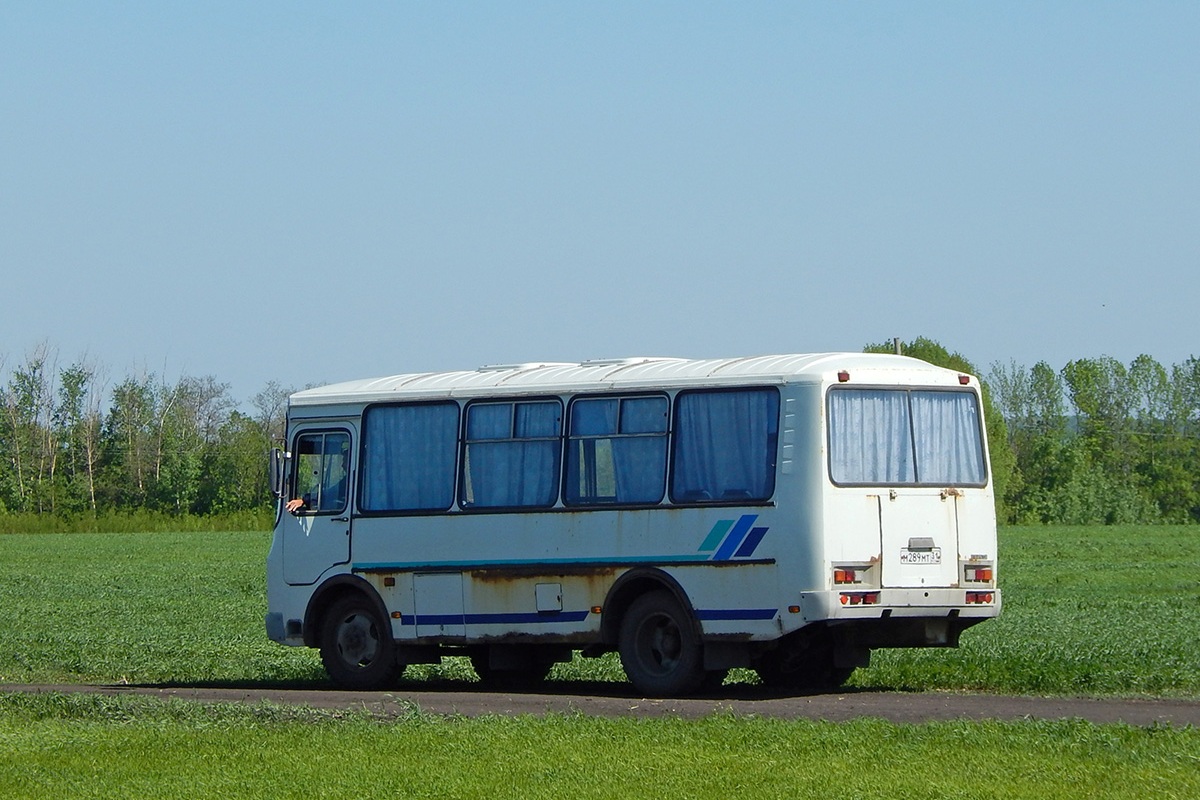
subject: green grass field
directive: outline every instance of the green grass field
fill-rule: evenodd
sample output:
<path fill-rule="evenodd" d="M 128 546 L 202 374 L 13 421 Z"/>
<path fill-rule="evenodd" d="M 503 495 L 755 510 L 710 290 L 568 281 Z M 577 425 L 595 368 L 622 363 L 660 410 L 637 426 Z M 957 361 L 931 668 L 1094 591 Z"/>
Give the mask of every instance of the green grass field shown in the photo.
<path fill-rule="evenodd" d="M 377 795 L 419 797 L 631 797 L 659 793 L 688 797 L 992 797 L 1200 797 L 1200 730 L 1098 726 L 1080 722 L 946 723 L 907 727 L 869 719 L 842 724 L 717 717 L 701 721 L 592 719 L 584 717 L 444 719 L 420 713 L 385 722 L 361 714 L 104 697 L 0 695 L 0 797 L 245 797 Z M 258 533 L 0 535 L 0 682 L 258 683 L 324 684 L 316 653 L 278 646 L 265 639 L 263 565 L 269 537 Z M 1139 526 L 1135 528 L 1020 528 L 1001 531 L 1002 617 L 966 632 L 958 650 L 883 651 L 850 684 L 882 689 L 966 689 L 1009 693 L 1200 697 L 1200 529 Z M 439 667 L 409 668 L 404 683 L 416 687 L 474 680 L 468 665 L 456 658 Z M 624 680 L 614 658 L 558 665 L 553 680 Z M 738 672 L 731 679 L 753 681 L 752 673 Z"/>
<path fill-rule="evenodd" d="M 1002 616 L 965 632 L 959 650 L 877 651 L 870 670 L 858 670 L 852 683 L 883 688 L 958 689 L 1027 694 L 1200 696 L 1200 527 L 1143 526 L 1137 527 L 1037 527 L 1001 529 L 999 581 L 1005 596 Z"/>
<path fill-rule="evenodd" d="M 325 677 L 314 651 L 280 647 L 265 638 L 262 621 L 265 608 L 263 564 L 270 537 L 261 533 L 0 535 L 0 681 L 174 683 L 321 682 Z M 886 689 L 964 689 L 1007 693 L 1200 696 L 1200 528 L 1165 527 L 1013 528 L 1002 530 L 1000 580 L 1006 602 L 1002 616 L 965 632 L 959 649 L 876 651 L 871 668 L 856 671 L 850 685 Z M 615 657 L 580 660 L 554 668 L 553 680 L 624 680 Z M 460 660 L 450 660 L 442 667 L 410 667 L 405 681 L 473 680 L 473 672 Z M 750 672 L 737 672 L 731 680 L 755 680 Z"/>

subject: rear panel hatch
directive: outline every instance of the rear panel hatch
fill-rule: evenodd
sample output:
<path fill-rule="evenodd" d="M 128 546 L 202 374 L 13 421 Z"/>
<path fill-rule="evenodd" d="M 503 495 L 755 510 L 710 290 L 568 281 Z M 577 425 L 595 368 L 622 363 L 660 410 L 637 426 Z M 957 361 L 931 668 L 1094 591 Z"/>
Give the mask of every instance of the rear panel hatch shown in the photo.
<path fill-rule="evenodd" d="M 934 489 L 907 489 L 894 491 L 881 497 L 882 586 L 891 588 L 951 587 L 958 584 L 959 540 L 957 513 L 958 496 Z"/>

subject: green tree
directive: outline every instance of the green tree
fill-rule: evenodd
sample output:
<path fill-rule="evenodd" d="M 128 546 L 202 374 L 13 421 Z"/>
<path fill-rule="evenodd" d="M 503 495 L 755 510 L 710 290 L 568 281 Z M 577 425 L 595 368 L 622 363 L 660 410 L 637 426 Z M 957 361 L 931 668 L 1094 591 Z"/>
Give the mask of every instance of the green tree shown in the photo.
<path fill-rule="evenodd" d="M 1133 454 L 1130 440 L 1132 413 L 1136 404 L 1136 388 L 1129 378 L 1129 372 L 1119 361 L 1107 356 L 1071 361 L 1061 370 L 1070 400 L 1077 412 L 1080 434 L 1091 450 L 1092 457 L 1098 464 L 1127 476 L 1133 472 Z"/>
<path fill-rule="evenodd" d="M 205 463 L 213 458 L 212 450 L 217 447 L 219 429 L 234 405 L 228 394 L 228 384 L 219 383 L 211 376 L 200 378 L 184 376 L 173 387 L 160 389 L 158 432 L 158 461 L 156 473 L 156 496 L 161 508 L 175 514 L 192 513 L 204 510 L 198 504 L 205 492 L 201 484 Z"/>
<path fill-rule="evenodd" d="M 93 374 L 91 369 L 77 362 L 59 373 L 58 399 L 53 411 L 52 424 L 59 444 L 61 467 L 59 471 L 61 486 L 58 496 L 60 510 L 76 512 L 88 507 L 95 510 L 94 477 L 95 460 L 98 454 L 94 447 L 90 447 L 98 420 L 91 415 L 89 404 Z"/>
<path fill-rule="evenodd" d="M 55 508 L 53 485 L 58 455 L 54 429 L 51 424 L 53 401 L 53 353 L 47 344 L 41 344 L 30 353 L 23 364 L 13 370 L 7 386 L 0 390 L 0 405 L 4 419 L 2 435 L 9 468 L 8 473 L 6 506 L 17 511 L 54 513 Z"/>
<path fill-rule="evenodd" d="M 229 513 L 269 507 L 271 500 L 266 477 L 267 456 L 271 446 L 270 438 L 259 421 L 235 410 L 219 430 L 213 458 L 206 473 L 206 488 L 212 494 L 209 503 L 212 512 Z"/>
<path fill-rule="evenodd" d="M 1095 450 L 1083 437 L 1075 437 L 1066 448 L 1066 461 L 1062 483 L 1055 490 L 1054 503 L 1048 505 L 1044 519 L 1046 523 L 1076 525 L 1153 523 L 1161 521 L 1157 507 L 1135 484 L 1109 469 L 1095 459 Z"/>
<path fill-rule="evenodd" d="M 1077 416 L 1079 443 L 1085 453 L 1066 491 L 1083 495 L 1082 501 L 1100 505 L 1105 522 L 1155 522 L 1162 517 L 1144 487 L 1145 471 L 1140 469 L 1153 440 L 1161 431 L 1150 417 L 1166 408 L 1157 364 L 1147 357 L 1134 361 L 1134 373 L 1114 358 L 1104 356 L 1070 361 L 1061 372 Z"/>
<path fill-rule="evenodd" d="M 280 444 L 284 442 L 286 431 L 286 415 L 288 399 L 295 389 L 282 387 L 277 381 L 271 380 L 253 399 L 253 404 L 257 412 L 255 420 L 270 442 Z"/>
<path fill-rule="evenodd" d="M 99 494 L 105 507 L 114 508 L 145 508 L 157 480 L 156 476 L 159 405 L 153 374 L 139 377 L 128 376 L 113 389 L 111 406 L 104 425 L 102 458 L 104 463 Z"/>
<path fill-rule="evenodd" d="M 1186 379 L 1176 381 L 1171 378 L 1186 376 L 1186 370 L 1177 366 L 1170 372 L 1149 355 L 1142 354 L 1129 365 L 1128 376 L 1134 398 L 1134 413 L 1131 450 L 1134 454 L 1134 466 L 1137 484 L 1156 507 L 1164 520 L 1172 522 L 1186 522 L 1194 519 L 1194 512 L 1200 505 L 1200 481 L 1193 467 L 1198 457 L 1197 441 L 1188 429 L 1188 388 Z"/>
<path fill-rule="evenodd" d="M 1065 484 L 1073 463 L 1073 456 L 1068 450 L 1069 442 L 1063 384 L 1058 373 L 1043 360 L 1028 371 L 1011 361 L 1008 365 L 994 364 L 988 384 L 995 388 L 998 408 L 1005 414 L 1015 466 L 1007 497 L 1010 521 L 1022 523 L 1046 522 L 1058 516 L 1057 506 L 1062 503 L 1058 488 Z"/>
<path fill-rule="evenodd" d="M 18 495 L 14 455 L 16 444 L 14 440 L 13 418 L 10 412 L 11 399 L 8 387 L 0 384 L 0 457 L 0 508 L 0 513 L 4 513 L 14 506 Z M 7 361 L 6 354 L 0 354 L 0 374 L 4 371 Z"/>

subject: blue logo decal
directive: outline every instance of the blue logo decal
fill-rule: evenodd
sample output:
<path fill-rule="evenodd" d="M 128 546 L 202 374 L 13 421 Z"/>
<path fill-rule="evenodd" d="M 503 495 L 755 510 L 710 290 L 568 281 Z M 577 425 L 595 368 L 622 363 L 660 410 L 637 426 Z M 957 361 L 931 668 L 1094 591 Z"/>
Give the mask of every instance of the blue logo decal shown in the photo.
<path fill-rule="evenodd" d="M 769 529 L 765 526 L 753 527 L 758 515 L 742 515 L 738 520 L 719 520 L 712 528 L 699 548 L 699 553 L 713 553 L 711 560 L 726 561 L 732 558 L 750 558 Z"/>

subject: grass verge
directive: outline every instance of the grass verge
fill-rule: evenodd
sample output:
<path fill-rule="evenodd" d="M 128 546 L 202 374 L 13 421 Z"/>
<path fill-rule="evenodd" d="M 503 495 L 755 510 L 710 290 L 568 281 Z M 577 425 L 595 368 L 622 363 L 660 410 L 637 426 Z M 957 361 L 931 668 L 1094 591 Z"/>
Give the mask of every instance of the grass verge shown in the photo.
<path fill-rule="evenodd" d="M 609 719 L 569 716 L 464 719 L 435 717 L 415 712 L 392 720 L 361 713 L 76 695 L 0 695 L 0 785 L 12 797 L 303 797 L 360 796 L 532 798 L 612 798 L 654 795 L 688 797 L 1002 798 L 1200 797 L 1200 730 L 1094 725 L 1078 722 L 950 722 L 911 726 L 866 719 L 840 724 L 715 716 L 700 721 Z"/>

